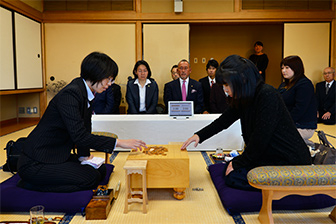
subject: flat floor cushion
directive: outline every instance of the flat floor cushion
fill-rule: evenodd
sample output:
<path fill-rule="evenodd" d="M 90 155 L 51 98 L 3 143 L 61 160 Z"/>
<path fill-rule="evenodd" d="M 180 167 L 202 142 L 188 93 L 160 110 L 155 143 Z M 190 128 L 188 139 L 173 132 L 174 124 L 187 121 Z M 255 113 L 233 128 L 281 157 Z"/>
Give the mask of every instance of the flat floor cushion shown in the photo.
<path fill-rule="evenodd" d="M 208 169 L 213 182 L 223 205 L 230 215 L 236 215 L 242 212 L 259 212 L 261 208 L 262 202 L 262 196 L 261 191 L 246 191 L 232 188 L 227 186 L 224 180 L 223 175 L 226 164 L 222 163 L 209 165 Z M 332 206 L 336 204 L 336 200 L 326 195 L 301 196 L 297 195 L 291 195 L 283 198 L 279 200 L 273 200 L 272 206 L 273 210 L 297 210 L 316 209 L 328 207 Z"/>
<path fill-rule="evenodd" d="M 56 212 L 71 213 L 80 212 L 84 209 L 91 199 L 93 195 L 92 190 L 88 190 L 68 193 L 64 193 L 42 192 L 32 191 L 20 188 L 16 186 L 17 183 L 20 179 L 19 174 L 14 175 L 0 184 L 0 212 L 28 212 L 30 208 L 36 205 L 43 205 L 46 212 Z M 110 176 L 114 168 L 112 164 L 106 164 L 106 175 L 104 179 L 100 184 L 103 185 L 108 184 Z"/>

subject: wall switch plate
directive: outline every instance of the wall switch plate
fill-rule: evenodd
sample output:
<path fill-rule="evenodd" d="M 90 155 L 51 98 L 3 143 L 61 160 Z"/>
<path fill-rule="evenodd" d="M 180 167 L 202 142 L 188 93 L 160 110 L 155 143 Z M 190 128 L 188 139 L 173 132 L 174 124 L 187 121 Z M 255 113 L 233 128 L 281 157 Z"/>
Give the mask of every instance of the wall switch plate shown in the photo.
<path fill-rule="evenodd" d="M 36 114 L 37 114 L 37 107 L 33 107 L 33 113 Z"/>
<path fill-rule="evenodd" d="M 25 114 L 25 108 L 23 107 L 19 107 L 19 111 L 18 109 L 19 114 Z"/>

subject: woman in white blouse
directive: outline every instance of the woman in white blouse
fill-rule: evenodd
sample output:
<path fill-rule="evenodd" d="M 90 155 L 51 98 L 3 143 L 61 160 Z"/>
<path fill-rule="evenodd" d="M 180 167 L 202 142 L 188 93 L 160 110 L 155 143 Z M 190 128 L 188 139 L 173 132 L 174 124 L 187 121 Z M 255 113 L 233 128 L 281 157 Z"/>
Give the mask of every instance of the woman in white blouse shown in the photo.
<path fill-rule="evenodd" d="M 156 114 L 158 110 L 156 110 L 158 99 L 158 86 L 154 79 L 151 78 L 151 71 L 149 66 L 147 62 L 143 60 L 136 61 L 133 71 L 134 79 L 128 81 L 127 85 L 126 96 L 126 100 L 128 104 L 128 108 L 127 113 L 130 114 Z"/>

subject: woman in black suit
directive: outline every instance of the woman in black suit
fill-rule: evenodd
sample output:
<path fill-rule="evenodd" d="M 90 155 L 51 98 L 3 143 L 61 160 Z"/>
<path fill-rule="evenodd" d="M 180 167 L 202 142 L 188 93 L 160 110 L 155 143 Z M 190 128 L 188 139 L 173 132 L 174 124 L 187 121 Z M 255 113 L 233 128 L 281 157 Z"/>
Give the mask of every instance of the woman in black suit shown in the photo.
<path fill-rule="evenodd" d="M 133 139 L 125 140 L 91 134 L 91 122 L 92 110 L 90 104 L 94 97 L 94 93 L 100 93 L 106 90 L 112 83 L 118 73 L 118 66 L 110 57 L 105 54 L 97 52 L 93 52 L 84 59 L 81 65 L 81 70 L 80 77 L 76 78 L 68 85 L 61 90 L 50 102 L 43 116 L 38 124 L 26 139 L 18 163 L 18 173 L 22 179 L 18 184 L 18 186 L 31 190 L 50 192 L 71 192 L 96 188 L 101 179 L 105 177 L 106 168 L 103 164 L 98 170 L 89 165 L 81 165 L 81 161 L 91 158 L 90 153 L 90 149 L 94 149 L 98 151 L 111 153 L 116 146 L 124 148 L 130 148 L 139 149 L 146 146 L 143 141 Z M 70 153 L 76 148 L 77 154 Z"/>
<path fill-rule="evenodd" d="M 139 60 L 135 65 L 133 71 L 134 79 L 130 80 L 127 84 L 126 96 L 126 100 L 128 104 L 128 108 L 127 113 L 130 114 L 156 114 L 157 112 L 156 108 L 158 101 L 158 86 L 156 82 L 151 77 L 151 71 L 149 66 L 147 62 L 143 60 Z"/>
<path fill-rule="evenodd" d="M 278 89 L 297 128 L 302 137 L 308 145 L 314 145 L 314 143 L 309 140 L 313 135 L 317 127 L 317 106 L 316 99 L 314 93 L 314 87 L 311 81 L 305 75 L 303 63 L 299 56 L 294 55 L 286 57 L 282 60 L 280 64 L 281 72 L 284 82 L 280 84 Z"/>
<path fill-rule="evenodd" d="M 229 162 L 223 175 L 227 185 L 236 188 L 247 190 L 255 190 L 248 184 L 247 177 L 248 171 L 255 167 L 269 165 L 306 165 L 311 164 L 311 157 L 308 148 L 296 128 L 280 95 L 275 88 L 264 83 L 257 68 L 252 61 L 248 60 L 237 55 L 231 55 L 224 60 L 220 65 L 216 73 L 216 79 L 219 84 L 224 84 L 225 91 L 228 95 L 230 106 L 224 111 L 220 117 L 207 126 L 197 132 L 182 145 L 182 149 L 184 149 L 193 142 L 195 147 L 209 138 L 227 128 L 240 118 L 242 134 L 246 146 L 242 154 L 234 158 Z"/>

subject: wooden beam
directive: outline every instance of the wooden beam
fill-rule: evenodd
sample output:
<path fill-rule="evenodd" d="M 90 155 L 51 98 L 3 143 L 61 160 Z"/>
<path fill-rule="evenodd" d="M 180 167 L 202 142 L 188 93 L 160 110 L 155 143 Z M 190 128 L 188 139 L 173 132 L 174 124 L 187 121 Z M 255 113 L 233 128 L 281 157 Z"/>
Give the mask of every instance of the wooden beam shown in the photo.
<path fill-rule="evenodd" d="M 138 13 L 134 11 L 127 11 L 122 12 L 118 11 L 70 11 L 49 11 L 43 13 L 43 22 L 84 22 L 107 23 L 114 22 L 123 23 L 139 21 L 144 22 L 156 22 L 160 23 L 181 22 L 195 23 L 204 22 L 257 22 L 272 22 L 277 21 L 286 22 L 293 21 L 297 22 L 302 21 L 332 21 L 335 17 L 335 12 L 331 10 L 298 11 L 294 10 L 290 11 L 278 10 L 244 10 L 237 12 L 213 13 L 183 13 L 179 14 L 171 13 Z"/>
<path fill-rule="evenodd" d="M 143 53 L 142 40 L 142 23 L 139 21 L 137 21 L 136 24 L 136 61 L 141 60 L 142 58 Z"/>
<path fill-rule="evenodd" d="M 42 21 L 42 15 L 43 13 L 18 0 L 0 0 L 0 5 L 1 5 L 8 8 L 27 16 L 40 22 Z"/>

